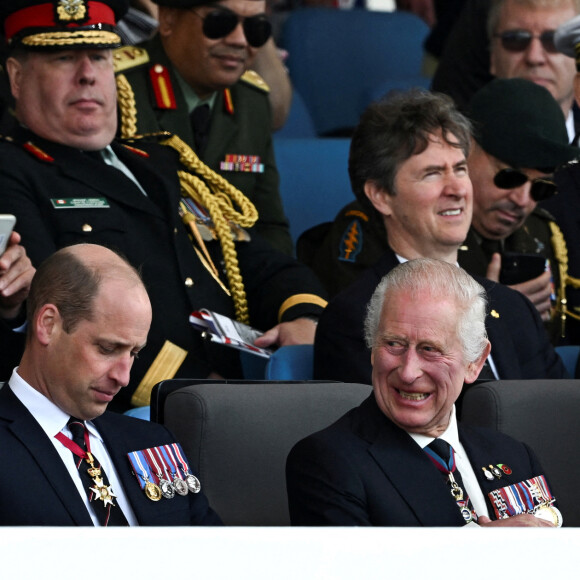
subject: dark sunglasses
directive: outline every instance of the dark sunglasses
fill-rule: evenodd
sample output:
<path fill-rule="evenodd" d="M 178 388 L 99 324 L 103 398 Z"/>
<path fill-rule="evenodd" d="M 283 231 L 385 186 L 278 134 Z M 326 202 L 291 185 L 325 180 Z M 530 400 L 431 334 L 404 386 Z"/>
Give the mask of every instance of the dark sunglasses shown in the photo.
<path fill-rule="evenodd" d="M 557 53 L 558 51 L 555 46 L 554 41 L 555 30 L 544 31 L 539 35 L 535 35 L 527 30 L 510 30 L 500 33 L 494 34 L 494 38 L 499 38 L 504 49 L 511 52 L 522 52 L 526 50 L 530 44 L 533 38 L 539 38 L 543 48 L 550 53 Z"/>
<path fill-rule="evenodd" d="M 514 189 L 523 185 L 529 180 L 528 176 L 524 173 L 516 169 L 510 168 L 505 168 L 498 171 L 494 177 L 494 184 L 501 189 Z M 533 200 L 537 202 L 550 198 L 557 193 L 557 186 L 550 178 L 544 177 L 531 180 L 531 186 L 530 195 Z"/>
<path fill-rule="evenodd" d="M 243 31 L 249 45 L 256 48 L 263 46 L 271 36 L 272 29 L 271 24 L 267 17 L 263 14 L 250 17 L 242 17 L 228 9 L 220 8 L 211 11 L 203 17 L 193 10 L 191 11 L 203 20 L 203 34 L 208 38 L 214 40 L 225 37 L 231 33 L 236 27 L 241 20 Z"/>

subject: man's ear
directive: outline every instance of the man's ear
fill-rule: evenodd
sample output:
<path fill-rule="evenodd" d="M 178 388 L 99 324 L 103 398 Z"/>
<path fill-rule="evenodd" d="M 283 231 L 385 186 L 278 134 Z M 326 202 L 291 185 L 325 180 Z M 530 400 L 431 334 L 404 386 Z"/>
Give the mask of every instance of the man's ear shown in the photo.
<path fill-rule="evenodd" d="M 158 18 L 159 24 L 158 31 L 161 36 L 165 37 L 170 36 L 174 28 L 175 22 L 182 10 L 166 6 L 159 6 L 159 11 Z"/>
<path fill-rule="evenodd" d="M 34 330 L 37 340 L 42 344 L 46 346 L 52 341 L 55 336 L 62 328 L 62 320 L 57 307 L 52 304 L 45 304 L 39 311 L 34 321 L 35 326 Z"/>
<path fill-rule="evenodd" d="M 466 371 L 466 375 L 464 379 L 464 383 L 470 384 L 474 382 L 478 377 L 482 369 L 491 350 L 491 345 L 489 341 L 488 341 L 483 353 L 475 362 L 469 363 Z"/>
<path fill-rule="evenodd" d="M 374 182 L 369 180 L 365 183 L 364 188 L 365 194 L 375 209 L 384 216 L 390 216 L 392 212 L 391 205 L 391 200 L 392 196 Z"/>
<path fill-rule="evenodd" d="M 9 79 L 12 96 L 16 99 L 18 99 L 20 95 L 20 91 L 22 72 L 22 63 L 18 60 L 13 57 L 9 57 L 6 61 L 6 69 Z"/>

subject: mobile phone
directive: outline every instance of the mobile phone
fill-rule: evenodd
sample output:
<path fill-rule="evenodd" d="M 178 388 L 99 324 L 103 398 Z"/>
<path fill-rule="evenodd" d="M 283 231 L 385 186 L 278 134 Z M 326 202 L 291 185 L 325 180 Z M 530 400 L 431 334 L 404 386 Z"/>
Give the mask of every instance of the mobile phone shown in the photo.
<path fill-rule="evenodd" d="M 510 252 L 504 252 L 502 255 L 502 263 L 499 281 L 503 284 L 512 285 L 524 282 L 539 277 L 545 270 L 546 258 L 540 254 L 534 254 Z"/>
<path fill-rule="evenodd" d="M 12 232 L 16 222 L 16 217 L 11 214 L 0 214 L 0 255 L 2 255 L 5 251 Z"/>

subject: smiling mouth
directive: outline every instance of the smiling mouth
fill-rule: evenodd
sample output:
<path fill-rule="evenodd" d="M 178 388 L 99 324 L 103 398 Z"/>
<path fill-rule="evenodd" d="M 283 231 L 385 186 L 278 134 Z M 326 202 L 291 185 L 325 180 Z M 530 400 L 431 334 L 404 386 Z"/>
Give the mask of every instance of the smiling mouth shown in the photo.
<path fill-rule="evenodd" d="M 445 216 L 456 216 L 461 214 L 463 210 L 459 209 L 449 209 L 451 210 L 447 210 L 440 212 L 440 215 Z"/>
<path fill-rule="evenodd" d="M 399 389 L 397 389 L 398 392 L 400 396 L 404 399 L 410 400 L 413 401 L 421 401 L 426 399 L 431 395 L 428 393 L 412 393 L 403 391 Z"/>

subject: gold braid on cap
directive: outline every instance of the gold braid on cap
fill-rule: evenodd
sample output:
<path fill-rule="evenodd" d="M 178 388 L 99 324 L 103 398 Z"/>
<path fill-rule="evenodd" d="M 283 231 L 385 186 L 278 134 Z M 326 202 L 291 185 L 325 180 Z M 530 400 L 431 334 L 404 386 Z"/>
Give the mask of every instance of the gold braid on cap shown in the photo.
<path fill-rule="evenodd" d="M 100 30 L 93 30 L 73 31 L 69 30 L 60 32 L 47 32 L 34 34 L 24 38 L 21 42 L 24 46 L 31 47 L 64 47 L 75 45 L 85 44 L 89 46 L 101 45 L 105 44 L 110 45 L 117 45 L 121 43 L 121 38 L 117 33 Z"/>
<path fill-rule="evenodd" d="M 161 143 L 175 149 L 180 154 L 180 161 L 189 171 L 178 171 L 183 196 L 188 196 L 207 209 L 212 220 L 221 246 L 225 262 L 226 272 L 234 303 L 237 321 L 249 323 L 249 315 L 246 295 L 242 277 L 239 267 L 236 249 L 232 236 L 230 222 L 237 224 L 242 227 L 252 227 L 258 219 L 258 213 L 254 205 L 242 193 L 223 178 L 201 162 L 193 150 L 176 135 L 172 135 Z M 190 220 L 186 213 L 182 218 L 187 225 Z M 236 203 L 241 212 L 235 210 L 232 202 Z M 202 179 L 189 172 L 196 172 Z"/>
<path fill-rule="evenodd" d="M 134 92 L 126 76 L 122 74 L 116 75 L 117 95 L 117 99 L 120 111 L 120 122 L 121 120 L 120 132 L 121 138 L 126 139 L 135 136 L 137 132 L 137 112 L 135 96 Z"/>
<path fill-rule="evenodd" d="M 550 221 L 549 224 L 552 235 L 551 240 L 555 257 L 558 263 L 559 274 L 560 282 L 557 295 L 557 304 L 556 311 L 559 313 L 561 322 L 561 337 L 565 337 L 565 326 L 567 315 L 580 321 L 580 315 L 579 315 L 567 309 L 566 286 L 568 285 L 576 289 L 580 288 L 580 279 L 568 275 L 568 253 L 563 233 L 555 222 Z"/>

